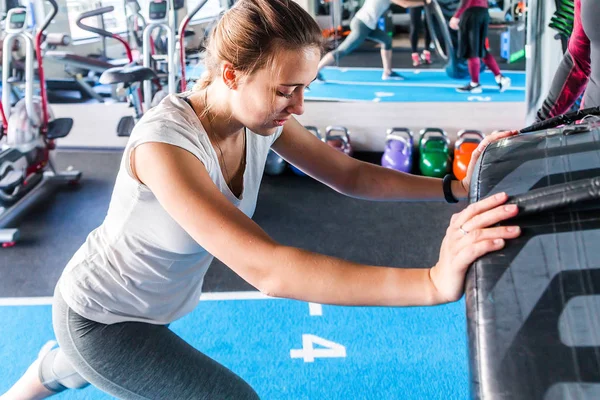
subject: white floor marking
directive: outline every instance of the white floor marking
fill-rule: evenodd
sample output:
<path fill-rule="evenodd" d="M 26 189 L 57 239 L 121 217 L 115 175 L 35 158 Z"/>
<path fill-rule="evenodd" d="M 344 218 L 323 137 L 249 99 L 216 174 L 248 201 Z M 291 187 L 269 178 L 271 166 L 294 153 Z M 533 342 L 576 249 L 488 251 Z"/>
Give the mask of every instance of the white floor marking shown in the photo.
<path fill-rule="evenodd" d="M 309 312 L 310 316 L 322 316 L 322 306 L 321 304 L 313 303 L 309 303 Z"/>

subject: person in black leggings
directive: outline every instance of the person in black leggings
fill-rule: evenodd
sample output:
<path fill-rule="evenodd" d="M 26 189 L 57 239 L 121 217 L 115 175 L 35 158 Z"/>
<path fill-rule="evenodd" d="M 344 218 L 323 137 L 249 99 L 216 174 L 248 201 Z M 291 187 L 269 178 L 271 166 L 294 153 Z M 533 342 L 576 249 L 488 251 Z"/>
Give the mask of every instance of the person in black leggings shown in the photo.
<path fill-rule="evenodd" d="M 431 64 L 431 54 L 429 50 L 431 42 L 431 36 L 426 21 L 423 21 L 423 13 L 424 7 L 415 7 L 409 9 L 410 19 L 410 39 L 411 45 L 413 66 L 418 66 L 421 64 L 421 60 L 426 64 Z M 418 50 L 418 43 L 420 34 L 423 27 L 425 31 L 425 45 L 421 56 Z"/>
<path fill-rule="evenodd" d="M 498 65 L 493 55 L 489 53 L 485 43 L 486 43 L 489 22 L 490 18 L 488 8 L 488 0 L 461 0 L 459 7 L 449 22 L 449 28 L 459 31 L 459 40 L 458 57 L 467 59 L 471 82 L 461 87 L 456 88 L 457 92 L 474 94 L 482 93 L 483 89 L 480 82 L 481 60 L 485 64 L 494 75 L 497 84 L 501 92 L 507 90 L 511 85 L 511 80 L 502 74 Z"/>

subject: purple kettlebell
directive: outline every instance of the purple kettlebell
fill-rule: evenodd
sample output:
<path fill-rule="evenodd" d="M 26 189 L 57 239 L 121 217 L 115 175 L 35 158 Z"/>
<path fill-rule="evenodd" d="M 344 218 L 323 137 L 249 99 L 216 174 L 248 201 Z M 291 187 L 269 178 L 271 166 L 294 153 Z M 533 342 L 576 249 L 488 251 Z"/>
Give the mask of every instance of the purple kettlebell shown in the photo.
<path fill-rule="evenodd" d="M 413 145 L 414 137 L 412 132 L 407 128 L 396 127 L 387 130 L 385 150 L 382 157 L 381 165 L 384 167 L 407 173 L 410 173 L 412 169 L 412 163 Z"/>

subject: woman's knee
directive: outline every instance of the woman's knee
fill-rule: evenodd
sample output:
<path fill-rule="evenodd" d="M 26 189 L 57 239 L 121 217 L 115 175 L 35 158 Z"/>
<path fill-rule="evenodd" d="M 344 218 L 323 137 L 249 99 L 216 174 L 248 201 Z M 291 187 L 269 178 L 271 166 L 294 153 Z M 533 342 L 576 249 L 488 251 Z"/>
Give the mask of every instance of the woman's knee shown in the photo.
<path fill-rule="evenodd" d="M 388 51 L 391 50 L 392 50 L 393 41 L 391 37 L 388 36 L 388 39 L 384 41 L 383 46 L 384 50 Z"/>

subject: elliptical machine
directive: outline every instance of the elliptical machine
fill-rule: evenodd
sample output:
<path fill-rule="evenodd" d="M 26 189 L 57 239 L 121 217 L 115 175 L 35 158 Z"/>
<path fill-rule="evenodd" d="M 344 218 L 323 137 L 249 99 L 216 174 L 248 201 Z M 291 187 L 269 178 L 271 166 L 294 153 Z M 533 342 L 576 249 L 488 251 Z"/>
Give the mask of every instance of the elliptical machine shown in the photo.
<path fill-rule="evenodd" d="M 51 158 L 51 151 L 55 149 L 55 139 L 67 136 L 72 128 L 73 122 L 72 118 L 54 118 L 51 110 L 48 105 L 44 76 L 41 47 L 44 31 L 58 12 L 58 6 L 55 0 L 46 0 L 52 5 L 52 10 L 36 32 L 35 40 L 26 30 L 26 22 L 28 18 L 28 11 L 24 8 L 15 8 L 8 11 L 6 25 L 6 36 L 3 42 L 4 48 L 10 48 L 17 38 L 25 42 L 26 50 L 26 65 L 25 69 L 26 83 L 25 96 L 11 110 L 10 101 L 10 89 L 9 68 L 3 68 L 11 63 L 12 55 L 10 51 L 4 51 L 3 56 L 2 86 L 3 90 L 0 106 L 2 121 L 0 139 L 5 135 L 5 141 L 1 144 L 0 161 L 0 243 L 4 248 L 14 245 L 20 235 L 18 229 L 4 229 L 45 194 L 47 189 L 54 183 L 64 183 L 73 184 L 79 182 L 82 173 L 73 170 L 57 173 Z M 34 97 L 34 60 L 37 54 L 38 70 L 41 97 Z"/>
<path fill-rule="evenodd" d="M 149 3 L 148 23 L 144 29 L 143 34 L 143 66 L 149 68 L 153 68 L 153 61 L 155 62 L 164 57 L 163 64 L 166 60 L 167 74 L 166 72 L 167 86 L 166 92 L 163 87 L 155 93 L 152 90 L 152 83 L 148 81 L 143 82 L 144 102 L 144 107 L 147 111 L 153 106 L 157 104 L 165 97 L 169 94 L 173 94 L 177 92 L 176 85 L 176 56 L 176 35 L 175 30 L 171 23 L 174 22 L 175 6 L 173 0 L 159 0 L 150 2 Z M 163 56 L 153 56 L 151 49 L 151 37 L 152 33 L 155 29 L 159 29 L 165 33 L 167 45 L 167 53 Z M 160 79 L 164 77 L 159 74 Z"/>

